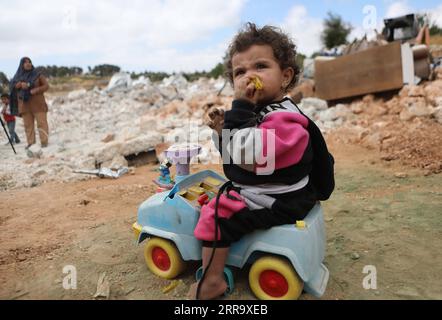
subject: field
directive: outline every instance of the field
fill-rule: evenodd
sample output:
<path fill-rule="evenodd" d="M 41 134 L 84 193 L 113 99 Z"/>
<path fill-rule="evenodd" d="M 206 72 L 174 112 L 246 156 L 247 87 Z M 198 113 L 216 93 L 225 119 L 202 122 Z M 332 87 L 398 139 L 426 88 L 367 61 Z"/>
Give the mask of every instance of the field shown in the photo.
<path fill-rule="evenodd" d="M 177 287 L 166 293 L 162 292 L 171 282 L 156 277 L 147 270 L 142 254 L 143 248 L 135 245 L 131 225 L 136 219 L 137 206 L 156 191 L 150 180 L 156 176 L 156 166 L 144 166 L 117 180 L 92 180 L 67 183 L 47 183 L 40 186 L 0 193 L 0 299 L 93 299 L 99 277 L 104 271 L 110 286 L 110 299 L 185 299 L 199 262 L 190 263 L 187 270 L 180 278 Z M 325 263 L 330 271 L 330 278 L 324 299 L 442 299 L 442 281 L 439 277 L 442 271 L 442 259 L 440 255 L 441 232 L 442 184 L 441 173 L 425 176 L 421 170 L 405 168 L 396 161 L 382 161 L 377 151 L 368 151 L 358 146 L 337 143 L 330 140 L 329 145 L 336 159 L 336 189 L 331 199 L 323 204 L 327 231 L 327 249 Z M 235 270 L 236 291 L 226 299 L 255 299 L 247 284 L 247 270 Z M 63 268 L 68 265 L 76 266 L 78 281 L 76 290 L 63 289 Z M 365 276 L 363 270 L 366 265 L 375 266 L 377 273 L 377 289 L 363 289 L 362 283 Z M 192 167 L 193 172 L 207 168 L 199 164 Z M 220 172 L 220 165 L 212 164 L 207 167 Z M 316 299 L 305 293 L 300 299 Z"/>

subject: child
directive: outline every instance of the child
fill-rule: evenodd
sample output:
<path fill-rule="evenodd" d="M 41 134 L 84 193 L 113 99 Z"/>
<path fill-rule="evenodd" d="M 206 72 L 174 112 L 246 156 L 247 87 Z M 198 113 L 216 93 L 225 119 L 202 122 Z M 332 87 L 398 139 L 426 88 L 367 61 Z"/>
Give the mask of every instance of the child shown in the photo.
<path fill-rule="evenodd" d="M 1 100 L 3 104 L 2 113 L 7 125 L 12 144 L 16 144 L 20 143 L 20 140 L 15 131 L 15 123 L 16 119 L 15 116 L 11 115 L 9 104 L 10 99 L 8 94 L 2 94 L 1 96 Z"/>
<path fill-rule="evenodd" d="M 258 229 L 266 229 L 274 226 L 294 223 L 298 220 L 302 220 L 319 200 L 325 200 L 330 194 L 321 196 L 314 183 L 312 168 L 321 158 L 316 159 L 316 150 L 328 161 L 319 165 L 332 166 L 333 160 L 326 147 L 319 130 L 295 105 L 285 94 L 295 86 L 299 72 L 296 62 L 296 47 L 289 37 L 276 28 L 269 26 L 260 28 L 249 22 L 245 28 L 237 34 L 227 52 L 226 65 L 226 73 L 234 89 L 234 99 L 231 110 L 226 112 L 216 109 L 209 113 L 211 120 L 208 125 L 216 132 L 218 147 L 223 155 L 227 152 L 230 162 L 223 161 L 223 168 L 226 176 L 233 184 L 227 188 L 227 193 L 220 195 L 216 219 L 216 198 L 201 208 L 200 218 L 194 232 L 196 238 L 203 241 L 202 258 L 204 274 L 202 280 L 192 286 L 189 293 L 191 298 L 204 299 L 212 299 L 220 296 L 227 290 L 227 284 L 224 278 L 224 268 L 231 243 L 235 242 L 246 234 Z M 314 134 L 323 144 L 313 146 L 309 132 L 312 125 L 315 129 Z M 244 161 L 243 157 L 252 159 L 251 162 Z M 215 218 L 219 227 L 215 231 Z M 274 165 L 268 168 L 269 163 Z"/>

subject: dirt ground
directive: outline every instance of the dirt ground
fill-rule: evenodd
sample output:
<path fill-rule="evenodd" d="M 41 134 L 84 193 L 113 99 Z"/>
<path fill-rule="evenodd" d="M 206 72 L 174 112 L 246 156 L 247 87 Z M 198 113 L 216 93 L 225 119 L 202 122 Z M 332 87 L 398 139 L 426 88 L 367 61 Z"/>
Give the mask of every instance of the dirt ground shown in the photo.
<path fill-rule="evenodd" d="M 34 188 L 0 192 L 0 299 L 93 299 L 99 277 L 104 271 L 110 284 L 110 299 L 184 299 L 199 263 L 192 263 L 180 278 L 176 288 L 167 293 L 162 290 L 172 282 L 156 277 L 147 270 L 143 257 L 143 245 L 136 246 L 131 226 L 135 222 L 138 205 L 156 191 L 150 180 L 157 175 L 154 165 L 137 168 L 134 173 L 115 180 L 94 179 L 72 183 L 48 183 Z M 327 249 L 325 263 L 330 271 L 330 279 L 323 299 L 442 299 L 442 260 L 440 253 L 442 234 L 442 174 L 424 175 L 422 170 L 405 167 L 395 161 L 382 161 L 378 151 L 330 141 L 329 146 L 336 159 L 336 189 L 331 199 L 323 204 L 327 231 Z M 248 286 L 246 269 L 235 272 L 236 290 L 228 299 L 255 299 Z M 63 268 L 68 265 L 76 266 L 78 283 L 76 290 L 64 290 L 62 283 L 64 277 Z M 377 289 L 365 290 L 362 285 L 365 275 L 362 268 L 367 265 L 375 266 L 377 271 Z M 192 172 L 209 167 L 220 172 L 220 165 L 193 165 Z M 306 293 L 300 299 L 316 299 Z"/>

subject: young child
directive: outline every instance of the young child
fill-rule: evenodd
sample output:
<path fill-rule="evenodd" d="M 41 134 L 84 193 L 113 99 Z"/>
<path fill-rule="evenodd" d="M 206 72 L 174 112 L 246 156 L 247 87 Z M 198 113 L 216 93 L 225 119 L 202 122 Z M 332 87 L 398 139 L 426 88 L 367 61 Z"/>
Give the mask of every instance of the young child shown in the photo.
<path fill-rule="evenodd" d="M 21 142 L 15 131 L 15 124 L 16 119 L 15 116 L 11 115 L 9 104 L 10 99 L 8 94 L 2 94 L 1 96 L 1 100 L 3 105 L 2 112 L 4 118 L 7 124 L 8 129 L 12 144 L 17 144 Z"/>
<path fill-rule="evenodd" d="M 227 52 L 226 73 L 234 89 L 234 100 L 230 111 L 212 110 L 209 114 L 211 120 L 208 124 L 216 133 L 219 151 L 223 154 L 227 152 L 231 162 L 222 161 L 225 175 L 233 184 L 220 198 L 218 205 L 218 230 L 215 231 L 215 198 L 202 207 L 198 223 L 193 234 L 203 242 L 202 257 L 204 280 L 192 285 L 189 294 L 190 298 L 205 299 L 213 299 L 223 295 L 228 286 L 224 278 L 224 268 L 231 244 L 237 241 L 243 236 L 258 229 L 266 229 L 274 226 L 294 223 L 304 218 L 320 198 L 310 177 L 314 161 L 313 156 L 313 149 L 308 129 L 311 123 L 285 94 L 295 86 L 299 72 L 296 62 L 296 47 L 290 38 L 280 30 L 271 26 L 258 27 L 249 22 L 245 28 L 236 35 Z M 329 156 L 324 142 L 321 152 Z M 267 164 L 274 164 L 269 169 Z"/>

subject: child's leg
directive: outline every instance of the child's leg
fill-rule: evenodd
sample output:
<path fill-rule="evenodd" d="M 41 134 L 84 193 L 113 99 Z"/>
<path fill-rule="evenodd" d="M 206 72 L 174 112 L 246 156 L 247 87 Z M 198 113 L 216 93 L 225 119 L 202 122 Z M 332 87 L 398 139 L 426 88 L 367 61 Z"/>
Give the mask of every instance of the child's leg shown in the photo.
<path fill-rule="evenodd" d="M 224 278 L 224 268 L 229 252 L 229 248 L 216 248 L 214 256 L 212 262 L 207 270 L 207 267 L 209 262 L 214 248 L 208 247 L 203 247 L 202 251 L 203 269 L 206 274 L 202 283 L 201 284 L 198 299 L 205 300 L 214 299 L 222 295 L 227 289 L 227 284 Z M 196 295 L 199 281 L 191 286 L 189 293 L 189 298 L 193 299 L 197 299 Z"/>
<path fill-rule="evenodd" d="M 224 268 L 228 255 L 230 242 L 228 239 L 224 239 L 219 224 L 216 232 L 215 225 L 216 199 L 212 199 L 208 204 L 202 207 L 199 220 L 194 232 L 196 238 L 203 241 L 203 248 L 202 252 L 203 268 L 206 273 L 201 284 L 199 299 L 213 299 L 222 295 L 227 289 L 227 284 L 224 278 Z M 227 219 L 231 217 L 242 210 L 247 209 L 245 202 L 237 192 L 233 191 L 229 191 L 229 198 L 225 194 L 221 195 L 218 206 L 218 215 L 219 219 Z M 212 263 L 208 266 L 213 250 L 213 244 L 216 234 L 218 240 Z M 189 295 L 192 299 L 196 298 L 197 284 L 194 284 L 190 290 Z"/>
<path fill-rule="evenodd" d="M 9 136 L 11 140 L 11 142 L 15 142 L 14 135 L 14 126 L 15 126 L 13 122 L 8 122 L 6 123 L 7 125 Z"/>
<path fill-rule="evenodd" d="M 10 121 L 12 122 L 8 122 L 8 128 L 10 135 L 12 141 L 16 143 L 20 143 L 20 140 L 17 135 L 15 131 L 15 121 Z"/>

